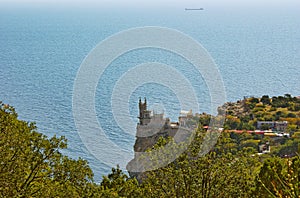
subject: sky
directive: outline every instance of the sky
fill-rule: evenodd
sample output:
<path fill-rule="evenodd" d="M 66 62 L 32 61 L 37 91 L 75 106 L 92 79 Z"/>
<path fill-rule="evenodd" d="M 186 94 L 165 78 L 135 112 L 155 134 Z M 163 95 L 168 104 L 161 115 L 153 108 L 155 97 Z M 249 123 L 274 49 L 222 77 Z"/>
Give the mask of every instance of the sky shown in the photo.
<path fill-rule="evenodd" d="M 204 8 L 213 6 L 222 7 L 238 6 L 245 7 L 272 7 L 276 6 L 291 7 L 300 6 L 300 0 L 0 0 L 0 7 L 5 5 L 10 6 L 43 6 L 66 7 L 103 7 L 103 8 L 110 7 L 115 7 L 126 8 L 127 7 L 138 8 L 177 7 L 199 8 Z"/>

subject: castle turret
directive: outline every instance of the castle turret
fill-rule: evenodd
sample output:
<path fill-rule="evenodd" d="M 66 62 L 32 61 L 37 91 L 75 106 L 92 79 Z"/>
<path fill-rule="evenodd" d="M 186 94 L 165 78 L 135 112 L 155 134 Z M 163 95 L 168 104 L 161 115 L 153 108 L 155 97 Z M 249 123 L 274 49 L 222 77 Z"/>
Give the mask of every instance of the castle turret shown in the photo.
<path fill-rule="evenodd" d="M 144 100 L 144 104 L 141 100 L 141 97 L 139 100 L 139 124 L 142 125 L 148 125 L 146 124 L 150 123 L 151 117 L 150 118 L 151 111 L 147 110 L 147 104 L 146 97 Z"/>

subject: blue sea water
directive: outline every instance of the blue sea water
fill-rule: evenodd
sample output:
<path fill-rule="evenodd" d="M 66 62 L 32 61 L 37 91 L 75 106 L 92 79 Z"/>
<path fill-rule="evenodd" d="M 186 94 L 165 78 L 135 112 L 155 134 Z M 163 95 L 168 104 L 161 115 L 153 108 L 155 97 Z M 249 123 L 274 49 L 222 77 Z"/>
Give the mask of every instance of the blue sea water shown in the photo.
<path fill-rule="evenodd" d="M 300 71 L 300 12 L 295 8 L 280 8 L 272 10 L 264 9 L 251 10 L 227 9 L 209 9 L 202 12 L 189 12 L 179 9 L 173 11 L 167 10 L 130 11 L 122 10 L 102 11 L 93 10 L 89 11 L 69 10 L 7 9 L 1 8 L 0 19 L 0 100 L 15 107 L 21 119 L 36 122 L 40 132 L 48 136 L 63 135 L 68 139 L 68 149 L 64 152 L 72 158 L 81 157 L 88 160 L 95 174 L 96 181 L 100 179 L 103 174 L 107 174 L 111 168 L 91 154 L 79 137 L 73 118 L 72 109 L 73 88 L 77 73 L 83 60 L 95 46 L 109 36 L 130 28 L 146 26 L 160 26 L 176 29 L 192 37 L 202 44 L 213 58 L 219 69 L 223 79 L 228 101 L 236 101 L 244 96 L 279 95 L 290 93 L 295 96 L 300 95 L 300 83 L 299 79 Z M 157 62 L 170 65 L 188 78 L 191 83 L 198 90 L 196 94 L 199 102 L 201 111 L 210 111 L 209 106 L 210 99 L 208 89 L 203 78 L 195 73 L 189 63 L 181 57 L 168 51 L 150 48 L 131 51 L 119 57 L 107 68 L 99 81 L 95 95 L 97 117 L 108 138 L 122 149 L 128 152 L 133 156 L 135 126 L 131 126 L 133 131 L 122 131 L 113 117 L 111 99 L 114 86 L 121 76 L 136 65 L 147 62 Z M 129 97 L 128 107 L 133 123 L 137 122 L 138 109 L 137 103 L 139 97 L 147 97 L 150 107 L 158 107 L 164 109 L 166 115 L 173 120 L 177 119 L 180 108 L 177 96 L 167 87 L 154 82 L 139 86 Z"/>

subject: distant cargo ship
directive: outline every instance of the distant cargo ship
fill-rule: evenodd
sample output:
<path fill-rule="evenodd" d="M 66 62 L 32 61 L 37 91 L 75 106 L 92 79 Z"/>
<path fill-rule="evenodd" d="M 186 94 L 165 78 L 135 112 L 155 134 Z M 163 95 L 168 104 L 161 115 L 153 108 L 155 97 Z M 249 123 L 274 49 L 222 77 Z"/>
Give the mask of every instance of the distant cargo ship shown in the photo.
<path fill-rule="evenodd" d="M 185 11 L 191 11 L 196 10 L 194 11 L 200 10 L 204 10 L 204 8 L 185 8 Z"/>

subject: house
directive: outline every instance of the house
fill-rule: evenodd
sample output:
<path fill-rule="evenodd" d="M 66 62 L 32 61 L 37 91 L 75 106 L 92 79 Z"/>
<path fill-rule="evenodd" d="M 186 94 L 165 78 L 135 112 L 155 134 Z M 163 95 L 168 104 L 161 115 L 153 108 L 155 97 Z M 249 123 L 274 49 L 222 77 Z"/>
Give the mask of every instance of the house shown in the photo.
<path fill-rule="evenodd" d="M 286 121 L 258 121 L 257 124 L 257 129 L 262 130 L 267 128 L 273 130 L 271 131 L 285 132 L 287 128 L 288 124 L 288 122 Z"/>

